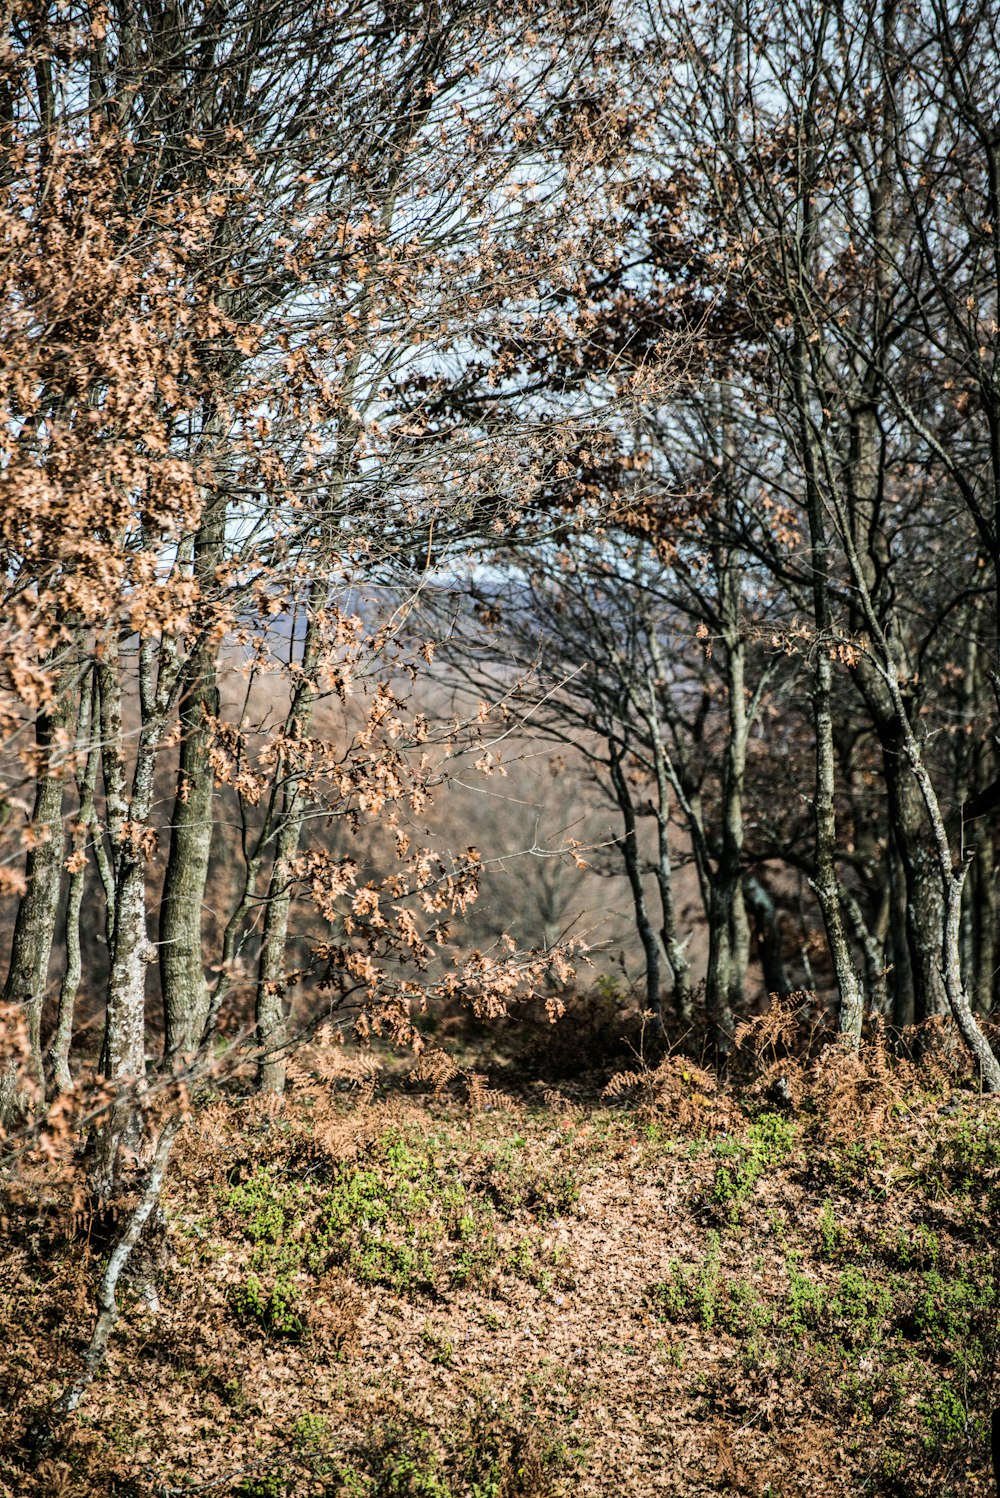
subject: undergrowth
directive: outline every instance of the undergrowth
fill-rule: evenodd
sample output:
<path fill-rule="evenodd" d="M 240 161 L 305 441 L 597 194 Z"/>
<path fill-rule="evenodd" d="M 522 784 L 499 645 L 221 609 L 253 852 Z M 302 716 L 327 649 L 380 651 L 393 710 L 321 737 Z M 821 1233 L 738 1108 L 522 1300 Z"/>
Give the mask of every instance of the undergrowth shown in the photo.
<path fill-rule="evenodd" d="M 242 1479 L 236 1488 L 240 1498 L 397 1498 L 548 1498 L 556 1482 L 578 1468 L 580 1455 L 525 1400 L 498 1399 L 477 1388 L 466 1412 L 435 1428 L 418 1422 L 380 1424 L 366 1442 L 344 1451 L 335 1426 L 326 1415 L 306 1414 L 294 1419 L 265 1469 Z"/>
<path fill-rule="evenodd" d="M 436 1296 L 449 1288 L 471 1287 L 488 1292 L 506 1275 L 526 1279 L 537 1286 L 550 1282 L 559 1265 L 532 1228 L 574 1211 L 580 1189 L 572 1170 L 557 1161 L 540 1164 L 525 1157 L 524 1140 L 515 1135 L 463 1155 L 448 1134 L 420 1137 L 390 1129 L 369 1144 L 361 1159 L 333 1166 L 325 1181 L 311 1169 L 297 1178 L 260 1165 L 222 1194 L 222 1208 L 251 1244 L 246 1278 L 231 1292 L 235 1314 L 273 1336 L 300 1338 L 306 1328 L 308 1286 L 335 1267 L 363 1287 L 382 1287 L 404 1297 Z"/>
<path fill-rule="evenodd" d="M 244 1498 L 613 1498 L 621 1493 L 879 1495 L 889 1498 L 984 1498 L 992 1491 L 987 1426 L 1000 1400 L 1000 1297 L 996 1227 L 1000 1202 L 1000 1121 L 994 1108 L 936 1061 L 895 1061 L 878 1034 L 855 1055 L 818 1044 L 800 1058 L 788 1053 L 772 1019 L 739 1045 L 739 1086 L 678 1055 L 624 1074 L 601 1095 L 540 1090 L 477 1115 L 446 1096 L 332 1103 L 302 1074 L 283 1113 L 222 1101 L 185 1136 L 165 1205 L 170 1262 L 155 1315 L 136 1287 L 124 1286 L 112 1354 L 77 1415 L 42 1448 L 30 1434 L 80 1348 L 100 1246 L 9 1222 L 8 1278 L 0 1286 L 0 1321 L 7 1346 L 0 1382 L 15 1433 L 0 1453 L 1 1498 L 153 1498 L 206 1489 Z"/>

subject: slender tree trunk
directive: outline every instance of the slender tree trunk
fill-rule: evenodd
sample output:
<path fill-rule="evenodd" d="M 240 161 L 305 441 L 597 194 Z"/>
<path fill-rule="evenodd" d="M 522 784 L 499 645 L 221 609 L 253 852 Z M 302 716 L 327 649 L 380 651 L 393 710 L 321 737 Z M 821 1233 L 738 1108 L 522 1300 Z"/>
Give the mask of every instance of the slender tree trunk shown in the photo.
<path fill-rule="evenodd" d="M 822 913 L 839 994 L 838 1029 L 854 1046 L 860 1041 L 864 1010 L 864 992 L 854 962 L 846 930 L 837 871 L 837 836 L 834 800 L 835 788 L 835 758 L 831 704 L 832 688 L 831 664 L 826 644 L 821 640 L 817 643 L 814 673 L 813 706 L 816 742 L 815 845 L 816 876 L 812 882 Z"/>
<path fill-rule="evenodd" d="M 159 921 L 159 962 L 164 1011 L 164 1063 L 169 1067 L 179 1057 L 198 1049 L 210 1009 L 202 946 L 202 915 L 208 876 L 213 829 L 214 777 L 207 755 L 208 735 L 204 720 L 204 700 L 199 693 L 192 706 L 182 709 L 182 738 L 179 769 Z"/>
<path fill-rule="evenodd" d="M 262 1092 L 280 1096 L 284 1090 L 286 1069 L 287 1025 L 285 999 L 286 987 L 285 966 L 291 897 L 290 888 L 291 877 L 289 865 L 297 850 L 300 834 L 300 819 L 294 806 L 289 805 L 276 838 L 274 862 L 269 884 L 259 963 L 256 996 L 256 1027 L 260 1056 L 258 1076 Z"/>
<path fill-rule="evenodd" d="M 153 1153 L 139 1201 L 127 1221 L 125 1229 L 112 1251 L 97 1291 L 98 1315 L 90 1343 L 84 1356 L 82 1372 L 63 1393 L 52 1409 L 59 1415 L 71 1413 L 77 1409 L 105 1356 L 110 1338 L 120 1315 L 117 1300 L 117 1287 L 128 1260 L 139 1243 L 148 1222 L 157 1211 L 172 1144 L 180 1126 L 180 1119 L 174 1118 L 163 1125 Z"/>
<path fill-rule="evenodd" d="M 709 911 L 709 952 L 706 976 L 706 1010 L 711 1020 L 717 1047 L 723 1056 L 731 1050 L 735 1026 L 732 1008 L 732 994 L 734 986 L 734 968 L 732 948 L 732 906 L 734 887 L 730 881 L 715 879 L 712 884 Z"/>
<path fill-rule="evenodd" d="M 813 614 L 817 637 L 815 646 L 812 691 L 816 765 L 814 808 L 815 876 L 811 883 L 820 905 L 838 991 L 838 1031 L 855 1047 L 860 1040 L 864 1011 L 864 992 L 854 961 L 845 926 L 837 868 L 838 843 L 835 806 L 836 764 L 832 708 L 831 613 L 828 580 L 830 564 L 827 525 L 819 484 L 816 449 L 811 425 L 808 362 L 803 332 L 797 334 L 794 351 L 794 391 L 806 480 L 806 498 L 812 560 Z M 807 254 L 814 229 L 807 203 L 807 231 L 803 238 Z"/>
<path fill-rule="evenodd" d="M 65 774 L 51 760 L 59 731 L 66 727 L 70 719 L 70 695 L 65 692 L 51 712 L 41 715 L 36 723 L 37 779 L 31 822 L 32 841 L 26 861 L 26 890 L 18 905 L 8 973 L 2 996 L 4 1002 L 23 1005 L 27 1020 L 33 1076 L 38 1085 L 44 1088 L 41 1034 L 41 1017 L 60 901 L 64 850 L 63 811 Z"/>
<path fill-rule="evenodd" d="M 66 966 L 60 990 L 56 1029 L 49 1048 L 49 1057 L 53 1067 L 55 1086 L 60 1093 L 74 1090 L 69 1058 L 72 1043 L 75 1002 L 82 975 L 82 961 L 80 920 L 86 881 L 86 865 L 73 871 L 70 881 L 65 921 Z"/>
<path fill-rule="evenodd" d="M 661 938 L 672 981 L 673 1004 L 677 1018 L 688 1025 L 693 1017 L 693 997 L 689 979 L 690 967 L 685 950 L 686 943 L 679 941 L 669 837 L 669 816 L 670 800 L 668 767 L 657 707 L 655 684 L 651 677 L 648 682 L 649 694 L 649 712 L 647 720 L 651 735 L 657 791 L 656 816 L 658 847 L 656 875 L 661 911 Z"/>
<path fill-rule="evenodd" d="M 971 873 L 974 890 L 973 906 L 975 913 L 975 970 L 972 995 L 975 1010 L 987 1017 L 993 1009 L 998 957 L 998 923 L 995 854 L 992 839 L 987 835 L 981 839 Z"/>
<path fill-rule="evenodd" d="M 107 817 L 115 885 L 115 927 L 111 947 L 107 1015 L 102 1052 L 103 1075 L 114 1081 L 135 1080 L 145 1073 L 145 977 L 151 951 L 146 929 L 145 866 L 141 841 L 145 829 L 144 804 L 150 799 L 152 772 L 148 747 L 140 739 L 131 798 L 122 748 L 124 740 L 120 662 L 117 641 L 108 642 L 98 668 L 102 747 Z M 139 782 L 150 781 L 148 790 Z"/>
<path fill-rule="evenodd" d="M 631 890 L 636 927 L 644 953 L 646 965 L 646 1004 L 662 1028 L 660 956 L 657 938 L 649 917 L 642 877 L 634 806 L 620 757 L 612 748 L 610 764 L 612 782 L 624 823 L 624 835 L 620 841 L 625 869 Z"/>
<path fill-rule="evenodd" d="M 889 1006 L 883 944 L 879 941 L 877 933 L 870 928 L 858 900 L 849 890 L 842 890 L 842 902 L 846 920 L 863 955 L 870 1010 L 875 1014 L 886 1016 Z"/>
<path fill-rule="evenodd" d="M 261 1091 L 282 1096 L 285 1084 L 287 1033 L 285 990 L 286 951 L 292 890 L 291 869 L 300 841 L 305 802 L 293 765 L 287 761 L 287 780 L 281 792 L 281 807 L 274 836 L 274 855 L 266 899 L 256 994 L 256 1027 L 260 1056 L 258 1079 Z M 306 620 L 301 663 L 284 727 L 287 739 L 293 744 L 308 733 L 316 692 L 312 677 L 318 653 L 318 630 L 310 612 Z"/>
<path fill-rule="evenodd" d="M 941 954 L 941 935 L 944 929 L 947 893 L 928 816 L 919 787 L 906 758 L 902 734 L 897 723 L 885 753 L 886 779 L 894 842 L 898 850 L 906 887 L 906 930 L 914 992 L 914 1016 L 917 1023 L 949 1013 L 949 1005 Z"/>
<path fill-rule="evenodd" d="M 959 929 L 961 917 L 962 888 L 973 854 L 970 850 L 965 862 L 952 876 L 946 901 L 944 943 L 944 977 L 951 1011 L 963 1040 L 977 1062 L 984 1091 L 994 1094 L 1000 1093 L 1000 1065 L 972 1011 L 968 995 L 962 979 L 959 954 Z"/>
<path fill-rule="evenodd" d="M 887 866 L 891 901 L 889 935 L 892 970 L 892 1024 L 899 1031 L 915 1023 L 916 1006 L 907 927 L 906 908 L 907 902 L 905 876 L 894 837 L 890 836 L 887 852 Z"/>
<path fill-rule="evenodd" d="M 92 1187 L 99 1198 L 106 1201 L 114 1192 L 122 1150 L 141 1151 L 144 1128 L 136 1099 L 145 1088 L 145 1003 L 146 973 L 155 953 L 147 932 L 146 866 L 156 758 L 162 734 L 170 675 L 168 642 L 160 646 L 160 683 L 155 682 L 156 647 L 151 640 L 140 640 L 138 674 L 141 724 L 130 791 L 124 752 L 120 642 L 112 635 L 97 666 L 107 822 L 115 885 L 114 932 L 111 944 L 107 1008 L 101 1056 L 102 1073 L 119 1091 L 106 1121 L 96 1130 L 92 1143 Z"/>
<path fill-rule="evenodd" d="M 744 881 L 744 890 L 746 902 L 753 917 L 755 935 L 762 968 L 765 994 L 780 997 L 791 991 L 784 962 L 782 937 L 778 921 L 777 910 L 773 896 L 760 880 L 751 874 Z"/>
<path fill-rule="evenodd" d="M 963 808 L 960 837 L 963 845 L 975 846 L 976 853 L 963 893 L 962 936 L 962 970 L 974 1012 L 985 1016 L 991 1013 L 998 945 L 998 919 L 995 885 L 995 849 L 991 817 L 964 823 L 965 805 L 986 788 L 993 777 L 994 747 L 969 731 L 991 710 L 1000 710 L 1000 692 L 991 691 L 990 667 L 984 664 L 981 642 L 985 612 L 982 598 L 970 604 L 966 633 L 966 657 L 962 679 L 963 707 L 967 733 L 958 737 L 956 748 L 957 765 L 955 799 Z"/>
<path fill-rule="evenodd" d="M 725 621 L 726 678 L 729 727 L 722 772 L 722 835 L 712 886 L 710 948 L 706 992 L 709 1013 L 714 1016 L 717 1043 L 723 1055 L 730 1050 L 735 1029 L 735 1014 L 743 1009 L 750 940 L 750 934 L 742 888 L 742 860 L 745 834 L 743 808 L 748 731 L 745 673 L 745 646 L 740 634 L 738 562 L 731 556 L 720 565 L 720 592 Z"/>
<path fill-rule="evenodd" d="M 732 956 L 730 991 L 730 1007 L 734 1017 L 742 1014 L 745 1008 L 746 1000 L 747 973 L 749 968 L 751 945 L 751 928 L 743 886 L 742 873 L 735 884 L 730 920 L 730 948 Z"/>
<path fill-rule="evenodd" d="M 77 775 L 79 807 L 71 842 L 71 872 L 65 918 L 66 965 L 60 990 L 56 1028 L 49 1049 L 56 1087 L 61 1092 L 71 1091 L 73 1087 L 69 1061 L 73 1032 L 75 1002 L 82 975 L 81 918 L 87 878 L 88 846 L 96 826 L 95 791 L 99 754 L 98 744 L 92 742 L 96 685 L 92 672 L 84 686 L 77 726 L 77 751 L 85 756 Z"/>
<path fill-rule="evenodd" d="M 165 1024 L 164 1062 L 169 1066 L 180 1056 L 195 1051 L 201 1042 L 210 1009 L 202 946 L 202 915 L 209 868 L 213 829 L 214 775 L 208 755 L 209 736 L 208 718 L 218 716 L 217 645 L 210 618 L 203 621 L 202 635 L 185 667 L 180 708 L 181 741 L 168 856 L 161 902 L 159 928 L 159 960 Z M 203 596 L 210 596 L 224 542 L 225 504 L 217 499 L 209 502 L 195 543 L 194 574 Z"/>

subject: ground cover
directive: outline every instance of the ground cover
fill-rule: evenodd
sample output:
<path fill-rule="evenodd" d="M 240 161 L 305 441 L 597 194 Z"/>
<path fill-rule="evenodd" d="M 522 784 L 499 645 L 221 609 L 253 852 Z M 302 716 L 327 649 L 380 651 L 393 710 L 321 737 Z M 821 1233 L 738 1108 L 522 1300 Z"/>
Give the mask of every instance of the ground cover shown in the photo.
<path fill-rule="evenodd" d="M 88 1335 L 100 1236 L 22 1206 L 7 1213 L 0 1304 L 0 1397 L 7 1412 L 0 1459 L 0 1492 L 20 1498 L 219 1493 L 241 1498 L 507 1498 L 648 1494 L 991 1494 L 987 1420 L 1000 1399 L 997 1223 L 1000 1219 L 1000 1113 L 940 1068 L 893 1067 L 872 1049 L 857 1063 L 826 1051 L 807 1066 L 727 1085 L 679 1056 L 611 1085 L 521 1083 L 492 1091 L 479 1111 L 398 1076 L 364 1098 L 337 1093 L 304 1064 L 280 1112 L 247 1098 L 220 1098 L 186 1126 L 167 1187 L 162 1239 L 153 1246 L 159 1307 L 133 1282 L 107 1363 L 76 1415 L 40 1440 L 39 1415 L 73 1373 Z"/>

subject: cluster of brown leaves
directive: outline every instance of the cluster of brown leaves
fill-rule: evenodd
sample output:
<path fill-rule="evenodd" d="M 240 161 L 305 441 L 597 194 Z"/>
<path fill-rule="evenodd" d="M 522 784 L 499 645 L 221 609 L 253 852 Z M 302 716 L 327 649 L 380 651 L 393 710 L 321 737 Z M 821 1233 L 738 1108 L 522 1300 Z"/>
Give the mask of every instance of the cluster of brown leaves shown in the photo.
<path fill-rule="evenodd" d="M 700 1134 L 713 1134 L 732 1127 L 735 1115 L 733 1105 L 715 1073 L 680 1055 L 667 1055 L 655 1066 L 642 1065 L 615 1074 L 604 1089 L 604 1097 L 636 1099 L 639 1117 Z"/>

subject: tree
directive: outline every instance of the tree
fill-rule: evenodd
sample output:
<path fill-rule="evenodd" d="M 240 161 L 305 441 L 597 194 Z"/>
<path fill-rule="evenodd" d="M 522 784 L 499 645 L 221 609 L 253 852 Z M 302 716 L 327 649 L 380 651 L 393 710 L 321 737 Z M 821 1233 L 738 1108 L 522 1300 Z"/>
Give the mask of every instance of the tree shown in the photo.
<path fill-rule="evenodd" d="M 680 108 L 667 107 L 675 140 L 699 154 L 704 188 L 697 205 L 720 246 L 720 261 L 755 321 L 759 377 L 749 365 L 760 416 L 775 427 L 801 484 L 803 528 L 809 539 L 815 645 L 814 717 L 817 755 L 816 881 L 841 992 L 841 1024 L 850 1036 L 860 1033 L 862 995 L 845 925 L 834 808 L 836 760 L 832 714 L 832 660 L 839 652 L 849 664 L 882 748 L 892 835 L 906 876 L 909 947 L 919 1017 L 950 1008 L 992 1087 L 1000 1075 L 970 1015 L 954 945 L 961 878 L 948 847 L 946 824 L 921 734 L 918 659 L 941 627 L 942 613 L 911 606 L 927 589 L 894 542 L 912 502 L 914 465 L 926 436 L 911 419 L 904 428 L 900 398 L 929 354 L 940 369 L 954 347 L 943 319 L 927 340 L 926 272 L 921 269 L 920 197 L 910 193 L 899 161 L 920 158 L 927 141 L 923 70 L 902 65 L 926 39 L 890 5 L 873 21 L 827 7 L 808 12 L 793 4 L 766 18 L 749 6 L 704 19 L 680 7 L 660 15 L 661 33 L 690 84 Z M 762 556 L 776 552 L 766 535 L 758 544 Z M 976 542 L 966 529 L 958 554 Z"/>
<path fill-rule="evenodd" d="M 277 15 L 253 2 L 229 7 L 81 9 L 70 15 L 43 5 L 12 21 L 7 55 L 8 221 L 20 255 L 8 262 L 6 335 L 20 371 L 6 393 L 13 435 L 5 480 L 35 529 L 28 538 L 14 522 L 4 539 L 11 598 L 44 580 L 32 651 L 11 638 L 9 682 L 36 734 L 37 796 L 7 992 L 32 1012 L 36 1071 L 41 1069 L 40 1009 L 59 915 L 67 770 L 78 770 L 79 821 L 92 829 L 71 854 L 74 879 L 92 855 L 104 883 L 110 967 L 102 1068 L 112 1083 L 143 1085 L 147 976 L 156 960 L 163 999 L 166 1065 L 176 1067 L 206 1041 L 227 988 L 226 969 L 249 934 L 258 945 L 258 1027 L 265 1054 L 281 1055 L 289 905 L 300 883 L 300 840 L 311 797 L 372 803 L 372 735 L 392 708 L 392 692 L 374 688 L 370 721 L 343 763 L 309 733 L 317 704 L 387 655 L 394 621 L 357 616 L 351 594 L 395 578 L 510 521 L 560 439 L 502 404 L 465 428 L 440 424 L 440 390 L 469 376 L 476 348 L 571 284 L 608 205 L 627 129 L 595 134 L 595 79 L 615 68 L 615 39 L 600 41 L 604 18 L 495 8 L 353 5 L 344 14 L 307 2 Z M 231 743 L 240 759 L 253 725 L 220 718 L 220 685 L 236 644 L 246 670 L 287 676 L 286 720 L 237 790 L 266 809 L 227 928 L 221 981 L 210 992 L 201 942 L 218 773 Z M 173 764 L 176 779 L 161 886 L 157 776 Z M 67 982 L 59 1024 L 60 1086 L 66 1084 L 73 983 Z M 81 499 L 86 471 L 97 461 L 107 482 Z M 52 542 L 69 513 L 77 550 Z M 580 176 L 585 162 L 609 184 L 600 194 Z M 93 706 L 71 724 L 78 692 Z M 148 928 L 159 895 L 159 946 Z M 59 513 L 39 485 L 59 485 Z M 108 1144 L 107 1186 L 120 1140 Z"/>

